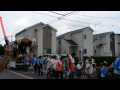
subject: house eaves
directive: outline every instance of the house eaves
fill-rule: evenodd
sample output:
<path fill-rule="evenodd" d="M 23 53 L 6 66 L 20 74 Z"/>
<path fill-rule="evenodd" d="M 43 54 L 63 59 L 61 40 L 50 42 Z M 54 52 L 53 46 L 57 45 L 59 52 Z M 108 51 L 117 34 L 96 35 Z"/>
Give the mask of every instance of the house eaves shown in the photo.
<path fill-rule="evenodd" d="M 15 37 L 21 33 L 27 30 L 34 28 L 38 26 L 39 28 L 43 28 L 47 26 L 51 28 L 56 32 L 58 31 L 58 30 L 51 26 L 51 25 L 43 23 L 44 22 L 40 22 L 40 23 L 35 24 L 24 29 L 16 34 Z"/>
<path fill-rule="evenodd" d="M 79 45 L 72 40 L 68 40 L 64 39 L 70 46 L 77 46 Z"/>
<path fill-rule="evenodd" d="M 115 32 L 111 31 L 111 32 L 107 32 L 98 34 L 93 35 L 93 39 L 94 43 L 95 41 L 101 39 L 99 38 L 107 37 L 105 36 Z"/>
<path fill-rule="evenodd" d="M 58 30 L 51 26 L 52 25 L 47 24 L 45 25 L 51 28 L 55 31 L 57 32 Z"/>
<path fill-rule="evenodd" d="M 71 31 L 58 36 L 57 35 L 57 39 L 63 38 L 68 35 L 71 34 L 79 33 L 89 29 L 90 30 L 93 32 L 94 30 L 93 29 L 89 27 L 84 27 L 86 28 L 83 28 Z"/>
<path fill-rule="evenodd" d="M 26 28 L 22 30 L 16 34 L 15 33 L 15 37 L 21 33 L 27 31 L 29 29 L 31 29 L 35 27 L 40 26 L 41 27 L 46 25 L 42 22 L 39 23 L 35 24 Z"/>
<path fill-rule="evenodd" d="M 108 43 L 100 43 L 100 44 L 95 47 L 102 47 Z"/>

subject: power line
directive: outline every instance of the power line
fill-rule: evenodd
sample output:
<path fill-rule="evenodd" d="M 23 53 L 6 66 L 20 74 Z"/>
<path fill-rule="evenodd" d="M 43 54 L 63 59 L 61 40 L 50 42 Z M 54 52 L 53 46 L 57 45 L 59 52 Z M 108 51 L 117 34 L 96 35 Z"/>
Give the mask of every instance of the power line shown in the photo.
<path fill-rule="evenodd" d="M 34 11 L 31 11 L 35 13 L 42 14 L 42 15 L 50 16 L 50 17 L 53 17 L 58 19 L 51 20 L 45 23 L 53 23 L 62 19 L 64 20 L 67 20 L 67 21 L 72 21 L 72 22 L 80 22 L 80 23 L 93 24 L 93 25 L 99 25 L 99 26 L 107 26 L 107 27 L 118 27 L 119 29 L 120 27 L 114 25 L 109 25 L 109 26 L 108 25 L 94 24 L 95 23 L 83 22 L 83 21 L 72 20 L 72 19 L 65 19 L 66 16 L 71 15 L 73 12 L 76 12 L 76 11 L 72 11 L 72 12 L 65 14 L 62 16 L 61 17 L 52 16 L 53 15 L 43 14 L 44 13 L 34 12 Z M 111 18 L 111 17 L 101 17 L 101 18 Z M 81 15 L 81 16 L 86 16 L 86 15 Z M 94 16 L 90 16 L 90 17 L 94 17 Z M 96 17 L 96 18 L 100 18 L 100 17 Z M 78 14 L 75 14 L 78 15 Z M 89 17 L 89 16 L 88 16 Z M 64 17 L 64 18 L 63 18 Z"/>
<path fill-rule="evenodd" d="M 47 22 L 53 22 L 55 20 L 56 21 L 62 19 L 62 18 L 72 14 L 73 13 L 77 11 L 73 11 L 66 14 L 62 14 L 62 16 L 60 17 L 50 15 L 41 13 L 40 12 L 30 11 L 31 12 L 38 14 L 39 14 L 52 17 L 53 17 L 58 19 L 51 20 Z M 50 12 L 52 12 L 51 10 Z M 54 13 L 56 13 L 55 11 Z M 58 13 L 57 12 L 57 14 L 58 14 Z"/>
<path fill-rule="evenodd" d="M 72 11 L 72 12 L 62 15 L 65 16 L 73 13 L 77 11 Z"/>
<path fill-rule="evenodd" d="M 57 16 L 54 16 L 46 14 L 40 13 L 41 12 L 30 11 L 31 12 L 43 15 L 52 17 L 57 18 Z"/>
<path fill-rule="evenodd" d="M 72 14 L 73 12 L 77 12 L 75 11 L 73 11 L 69 13 L 63 15 L 63 13 L 61 17 L 54 16 L 46 14 L 40 13 L 41 12 L 29 11 L 37 14 L 39 14 L 52 17 L 57 18 L 58 19 L 51 20 L 45 23 L 52 23 L 57 21 L 63 18 L 64 17 L 65 17 Z M 55 11 L 54 13 L 56 13 Z M 57 14 L 58 14 L 58 13 L 57 12 Z"/>
<path fill-rule="evenodd" d="M 67 19 L 60 18 L 60 19 L 67 20 L 75 22 L 85 23 L 89 24 L 94 24 L 87 22 L 79 21 Z M 118 18 L 108 17 L 99 17 L 93 16 L 81 15 L 82 16 L 90 17 L 101 18 L 107 18 L 116 19 Z M 101 26 L 114 27 L 118 27 L 118 26 L 112 25 L 106 26 L 108 25 L 101 25 Z M 72 12 L 65 14 L 65 15 L 75 12 L 74 10 L 73 12 Z M 101 24 L 95 24 L 93 25 L 99 25 Z M 75 14 L 78 15 L 80 14 Z M 64 16 L 64 15 L 63 14 L 63 16 Z M 120 27 L 119 27 L 119 28 L 120 28 Z"/>
<path fill-rule="evenodd" d="M 54 21 L 55 20 L 55 22 L 60 20 L 74 13 L 74 12 L 78 13 L 76 11 L 72 11 L 72 12 L 65 14 L 60 17 L 57 17 L 57 19 L 52 20 Z M 50 20 L 50 22 L 51 22 L 51 21 Z"/>
<path fill-rule="evenodd" d="M 108 17 L 99 17 L 93 16 L 83 15 L 77 14 L 75 15 L 87 17 L 99 18 L 105 18 L 116 19 L 120 19 L 120 18 Z"/>
<path fill-rule="evenodd" d="M 62 19 L 68 16 L 69 15 L 73 14 L 73 13 L 77 11 L 72 11 L 72 12 L 65 14 L 60 17 L 57 17 L 57 19 L 51 20 L 45 23 L 53 23 Z"/>
<path fill-rule="evenodd" d="M 57 13 L 52 11 L 48 11 L 50 12 L 58 15 L 62 15 L 63 17 L 63 14 Z"/>
<path fill-rule="evenodd" d="M 114 25 L 110 25 L 108 26 L 108 25 L 102 25 L 102 24 L 94 24 L 94 23 L 90 23 L 90 22 L 83 22 L 83 21 L 72 20 L 72 19 L 65 19 L 64 17 L 63 20 L 73 21 L 72 22 L 80 22 L 80 23 L 93 24 L 93 25 L 107 26 L 107 27 L 119 27 Z M 119 28 L 120 28 L 120 27 Z"/>

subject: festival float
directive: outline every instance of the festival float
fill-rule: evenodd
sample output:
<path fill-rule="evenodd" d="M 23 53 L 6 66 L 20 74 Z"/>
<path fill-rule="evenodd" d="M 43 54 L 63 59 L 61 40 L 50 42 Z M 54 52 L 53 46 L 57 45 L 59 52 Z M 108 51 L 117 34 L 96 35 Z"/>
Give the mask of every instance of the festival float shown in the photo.
<path fill-rule="evenodd" d="M 12 51 L 11 58 L 9 64 L 10 67 L 12 68 L 19 69 L 28 70 L 29 67 L 31 62 L 31 56 L 32 52 L 31 54 L 32 48 L 31 49 L 32 44 L 32 40 L 28 39 L 30 38 L 24 37 L 23 38 L 19 38 L 16 40 L 12 42 L 11 41 L 11 46 L 13 50 Z"/>

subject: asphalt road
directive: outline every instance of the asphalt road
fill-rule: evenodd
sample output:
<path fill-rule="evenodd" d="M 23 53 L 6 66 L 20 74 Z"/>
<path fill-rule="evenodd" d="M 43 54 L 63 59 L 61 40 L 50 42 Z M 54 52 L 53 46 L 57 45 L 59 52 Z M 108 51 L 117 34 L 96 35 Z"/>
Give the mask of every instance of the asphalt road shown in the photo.
<path fill-rule="evenodd" d="M 33 74 L 31 70 L 25 71 L 21 70 L 17 70 L 5 69 L 4 71 L 0 73 L 0 79 L 46 79 L 46 73 L 43 74 L 43 76 L 35 75 L 34 72 Z"/>
<path fill-rule="evenodd" d="M 4 71 L 0 73 L 0 79 L 27 79 L 27 78 L 15 73 L 16 72 L 7 71 L 9 70 L 4 70 Z"/>

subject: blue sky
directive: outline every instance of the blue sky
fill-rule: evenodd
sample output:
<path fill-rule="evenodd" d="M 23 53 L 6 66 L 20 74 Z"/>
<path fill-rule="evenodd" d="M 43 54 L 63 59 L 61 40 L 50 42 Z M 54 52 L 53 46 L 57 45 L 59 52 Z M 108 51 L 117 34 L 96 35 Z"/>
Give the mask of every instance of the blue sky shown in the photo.
<path fill-rule="evenodd" d="M 49 24 L 58 30 L 57 35 L 57 36 L 61 34 L 66 33 L 66 32 L 78 29 L 89 26 L 95 30 L 94 34 L 106 32 L 110 31 L 114 31 L 116 33 L 120 33 L 120 11 L 73 11 L 75 12 L 71 11 L 0 11 L 0 15 L 2 18 L 6 32 L 7 35 L 10 41 L 10 37 L 11 35 L 13 36 L 12 40 L 16 40 L 15 39 L 14 35 L 18 32 L 22 30 L 27 27 L 37 23 L 42 22 L 47 24 L 47 23 Z M 0 44 L 4 44 L 4 41 L 2 31 L 0 26 Z M 62 18 L 60 18 L 58 17 L 62 17 L 62 15 L 66 15 L 64 14 L 68 14 Z"/>

